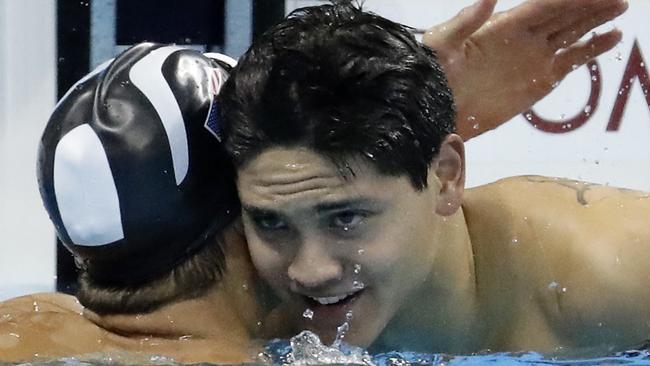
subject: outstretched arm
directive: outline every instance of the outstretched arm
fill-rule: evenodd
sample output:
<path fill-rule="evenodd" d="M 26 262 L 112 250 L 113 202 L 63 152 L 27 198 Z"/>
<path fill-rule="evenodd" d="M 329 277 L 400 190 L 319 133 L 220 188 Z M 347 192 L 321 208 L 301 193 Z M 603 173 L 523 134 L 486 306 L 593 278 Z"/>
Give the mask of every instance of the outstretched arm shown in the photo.
<path fill-rule="evenodd" d="M 475 4 L 464 9 L 452 19 L 428 30 L 423 37 L 423 43 L 436 50 L 449 80 L 458 108 L 457 131 L 466 140 L 497 127 L 528 108 L 551 91 L 555 85 L 574 69 L 615 46 L 621 40 L 621 32 L 615 29 L 592 37 L 584 42 L 579 40 L 590 30 L 622 14 L 628 7 L 627 0 L 529 0 L 516 7 L 504 12 L 492 14 L 497 0 L 478 0 Z"/>

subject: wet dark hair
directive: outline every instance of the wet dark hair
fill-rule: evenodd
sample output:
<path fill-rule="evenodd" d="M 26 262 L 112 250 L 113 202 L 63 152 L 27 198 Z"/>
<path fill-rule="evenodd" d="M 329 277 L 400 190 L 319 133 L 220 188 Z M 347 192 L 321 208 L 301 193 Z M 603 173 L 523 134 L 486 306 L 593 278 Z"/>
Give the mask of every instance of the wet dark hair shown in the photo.
<path fill-rule="evenodd" d="M 266 149 L 274 146 L 291 147 L 306 147 L 331 159 L 342 169 L 350 158 L 365 157 L 383 174 L 397 176 L 407 174 L 416 190 L 426 187 L 428 169 L 445 136 L 454 131 L 455 110 L 451 92 L 433 51 L 417 42 L 408 28 L 344 2 L 335 4 L 298 9 L 259 38 L 239 61 L 221 93 L 223 130 L 226 146 L 238 169 Z"/>

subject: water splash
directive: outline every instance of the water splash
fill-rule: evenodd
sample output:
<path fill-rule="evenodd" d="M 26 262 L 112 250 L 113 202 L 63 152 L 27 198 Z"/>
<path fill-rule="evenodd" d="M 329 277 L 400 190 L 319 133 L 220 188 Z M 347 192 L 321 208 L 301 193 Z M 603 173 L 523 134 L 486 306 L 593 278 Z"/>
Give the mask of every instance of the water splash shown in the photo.
<path fill-rule="evenodd" d="M 336 347 L 331 347 L 324 345 L 316 334 L 306 330 L 290 339 L 290 344 L 291 350 L 284 360 L 283 364 L 293 366 L 312 365 L 335 364 L 360 365 L 375 366 L 369 354 L 360 348 L 352 347 L 346 351 Z"/>
<path fill-rule="evenodd" d="M 311 320 L 313 319 L 314 314 L 313 310 L 312 310 L 308 308 L 308 309 L 305 310 L 302 315 L 303 317 L 308 319 Z"/>
<path fill-rule="evenodd" d="M 337 333 L 335 339 L 332 344 L 332 347 L 339 349 L 341 348 L 343 340 L 345 336 L 349 330 L 349 323 L 352 319 L 353 317 L 353 313 L 351 310 L 346 313 L 345 317 L 345 321 L 338 327 L 337 328 Z"/>

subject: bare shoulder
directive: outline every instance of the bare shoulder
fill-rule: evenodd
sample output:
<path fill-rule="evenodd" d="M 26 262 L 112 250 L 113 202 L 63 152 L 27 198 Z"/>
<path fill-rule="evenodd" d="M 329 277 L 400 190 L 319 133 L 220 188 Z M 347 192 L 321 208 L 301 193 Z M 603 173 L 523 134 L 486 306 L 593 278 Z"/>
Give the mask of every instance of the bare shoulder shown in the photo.
<path fill-rule="evenodd" d="M 650 319 L 650 295 L 646 283 L 650 275 L 650 226 L 646 223 L 650 214 L 650 194 L 642 192 L 565 179 L 535 176 L 509 178 L 469 190 L 464 207 L 470 227 L 473 221 L 479 227 L 487 227 L 478 232 L 497 232 L 486 242 L 483 236 L 475 235 L 477 245 L 499 249 L 508 260 L 504 260 L 516 277 L 529 283 L 527 296 L 535 300 L 527 305 L 538 307 L 556 333 L 580 340 L 595 337 L 617 334 L 621 341 L 637 342 L 647 336 Z"/>
<path fill-rule="evenodd" d="M 28 295 L 8 300 L 0 303 L 0 361 L 11 362 L 17 362 L 31 360 L 36 356 L 45 357 L 56 357 L 74 355 L 91 352 L 98 347 L 96 341 L 104 332 L 93 323 L 84 318 L 81 306 L 73 296 L 57 293 Z"/>
<path fill-rule="evenodd" d="M 606 252 L 614 259 L 622 260 L 621 255 L 628 253 L 637 253 L 644 258 L 650 259 L 646 253 L 650 246 L 650 225 L 646 224 L 650 213 L 650 193 L 643 192 L 566 179 L 537 176 L 523 176 L 508 178 L 469 190 L 466 202 L 463 207 L 467 212 L 468 220 L 480 221 L 492 218 L 492 226 L 507 226 L 512 231 L 526 231 L 531 238 L 544 245 L 545 249 L 563 253 L 564 257 L 578 256 L 582 259 L 592 256 L 600 257 Z"/>
<path fill-rule="evenodd" d="M 514 214 L 527 214 L 536 211 L 549 216 L 558 215 L 570 221 L 571 219 L 580 220 L 584 218 L 606 220 L 610 222 L 626 222 L 621 229 L 635 223 L 643 224 L 644 220 L 638 214 L 650 213 L 650 193 L 562 178 L 538 176 L 518 176 L 503 179 L 492 183 L 467 190 L 465 206 L 469 206 L 473 210 L 483 210 L 497 206 Z"/>
<path fill-rule="evenodd" d="M 63 313 L 82 314 L 83 307 L 74 296 L 61 293 L 37 293 L 14 298 L 0 303 L 0 314 L 20 314 L 37 312 L 42 313 L 50 313 L 54 312 Z"/>

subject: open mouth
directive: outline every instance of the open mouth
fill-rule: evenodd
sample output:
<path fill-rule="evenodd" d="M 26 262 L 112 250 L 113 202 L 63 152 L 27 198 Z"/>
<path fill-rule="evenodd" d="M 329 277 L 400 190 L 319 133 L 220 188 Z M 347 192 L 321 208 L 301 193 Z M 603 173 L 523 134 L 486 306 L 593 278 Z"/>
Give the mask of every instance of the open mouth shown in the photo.
<path fill-rule="evenodd" d="M 345 305 L 350 303 L 359 296 L 362 291 L 361 290 L 355 291 L 345 294 L 336 296 L 320 297 L 306 296 L 306 298 L 311 305 L 316 306 L 320 306 Z"/>

